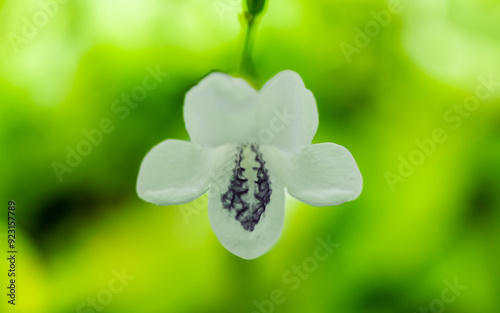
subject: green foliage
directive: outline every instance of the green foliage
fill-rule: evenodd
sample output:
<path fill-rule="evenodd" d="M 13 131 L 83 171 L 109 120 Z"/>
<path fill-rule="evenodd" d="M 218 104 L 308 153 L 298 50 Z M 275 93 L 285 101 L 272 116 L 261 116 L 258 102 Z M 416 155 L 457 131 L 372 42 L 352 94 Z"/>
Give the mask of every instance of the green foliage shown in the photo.
<path fill-rule="evenodd" d="M 250 12 L 262 16 L 252 54 L 255 86 L 261 85 L 280 70 L 291 69 L 299 73 L 317 100 L 320 123 L 314 142 L 334 142 L 350 149 L 364 177 L 364 190 L 358 200 L 336 207 L 314 208 L 288 198 L 285 228 L 279 242 L 270 252 L 257 260 L 245 261 L 230 254 L 218 242 L 209 226 L 205 197 L 180 206 L 157 207 L 137 199 L 135 187 L 140 161 L 153 146 L 169 137 L 188 141 L 181 108 L 186 91 L 212 70 L 236 73 L 241 56 L 241 2 L 229 0 L 199 1 L 120 1 L 119 5 L 96 1 L 68 1 L 30 37 L 14 46 L 8 34 L 24 35 L 35 16 L 45 12 L 36 1 L 3 1 L 0 5 L 0 114 L 0 197 L 6 211 L 8 200 L 15 199 L 19 216 L 19 313 L 74 313 L 80 305 L 108 288 L 115 269 L 136 277 L 103 308 L 103 312 L 258 312 L 257 303 L 276 298 L 275 290 L 282 290 L 286 301 L 275 305 L 275 312 L 418 312 L 420 307 L 428 307 L 455 278 L 469 287 L 445 307 L 445 312 L 489 313 L 498 311 L 500 223 L 500 89 L 494 83 L 500 81 L 498 18 L 500 7 L 495 1 L 426 1 L 400 2 L 400 13 L 391 13 L 386 1 L 278 0 L 251 3 Z M 102 119 L 109 119 L 115 128 L 59 180 L 52 166 L 53 162 L 65 164 L 69 149 L 76 149 L 90 131 L 99 129 Z M 318 239 L 329 236 L 341 245 L 336 252 L 300 279 L 293 266 L 311 266 Z M 127 105 L 125 97 L 142 85 L 149 67 L 169 73 L 144 99 Z M 491 74 L 493 92 L 475 104 L 476 91 Z M 0 213 L 0 243 L 5 250 L 6 214 Z M 2 258 L 0 284 L 5 287 L 6 258 Z M 447 140 L 435 140 L 434 130 L 441 129 Z M 401 178 L 394 181 L 386 179 L 389 172 Z M 217 3 L 224 11 L 213 9 Z"/>

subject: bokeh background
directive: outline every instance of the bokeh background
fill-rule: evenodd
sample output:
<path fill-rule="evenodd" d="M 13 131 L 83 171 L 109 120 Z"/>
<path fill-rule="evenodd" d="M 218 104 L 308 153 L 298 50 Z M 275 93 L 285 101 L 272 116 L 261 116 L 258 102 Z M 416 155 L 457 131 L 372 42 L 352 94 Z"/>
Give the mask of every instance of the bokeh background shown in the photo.
<path fill-rule="evenodd" d="M 0 231 L 1 249 L 0 273 L 2 291 L 7 286 L 6 237 L 7 200 L 15 200 L 17 208 L 17 306 L 6 305 L 8 298 L 2 294 L 1 312 L 51 313 L 76 312 L 343 312 L 416 312 L 425 307 L 431 312 L 498 312 L 500 284 L 500 85 L 500 32 L 500 2 L 495 0 L 347 1 L 331 0 L 271 0 L 259 26 L 253 53 L 255 73 L 251 78 L 258 86 L 283 69 L 298 71 L 317 100 L 320 123 L 314 142 L 336 142 L 351 150 L 364 178 L 364 191 L 357 200 L 335 207 L 315 208 L 287 198 L 286 221 L 281 238 L 272 250 L 254 261 L 241 260 L 221 247 L 208 224 L 205 196 L 187 205 L 160 207 L 141 201 L 134 192 L 140 161 L 153 146 L 168 138 L 190 140 L 182 122 L 183 95 L 205 75 L 214 69 L 236 75 L 242 47 L 241 0 L 60 0 L 25 1 L 1 0 L 0 7 L 0 195 L 3 209 Z M 329 238 L 341 246 L 294 285 L 282 278 L 294 268 L 314 256 L 318 238 Z M 112 131 L 58 177 L 53 164 L 67 165 L 67 153 L 86 140 L 84 132 L 99 128 L 102 120 L 111 121 Z M 127 106 L 123 99 L 143 84 L 149 69 L 169 73 L 139 101 Z M 416 141 L 429 139 L 437 128 L 447 137 L 411 169 L 400 165 L 419 155 Z M 455 280 L 468 288 L 452 294 L 444 290 Z M 274 290 L 283 291 L 280 303 L 269 305 Z M 476 89 L 491 91 L 475 104 Z M 113 279 L 124 270 L 128 278 L 123 284 Z M 443 303 L 442 293 L 453 300 Z M 459 109 L 468 101 L 470 110 Z M 494 81 L 482 88 L 484 79 Z M 97 307 L 89 306 L 94 297 Z"/>

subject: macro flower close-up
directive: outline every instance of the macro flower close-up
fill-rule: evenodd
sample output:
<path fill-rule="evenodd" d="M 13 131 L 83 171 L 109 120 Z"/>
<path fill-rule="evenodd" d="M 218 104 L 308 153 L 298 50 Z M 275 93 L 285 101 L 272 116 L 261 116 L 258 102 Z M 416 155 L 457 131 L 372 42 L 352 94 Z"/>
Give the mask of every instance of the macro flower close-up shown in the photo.
<path fill-rule="evenodd" d="M 314 0 L 8 0 L 0 1 L 0 154 L 1 189 L 0 241 L 5 253 L 0 262 L 4 299 L 0 305 L 0 313 L 165 313 L 306 313 L 498 312 L 500 281 L 500 50 L 500 1 Z"/>
<path fill-rule="evenodd" d="M 285 209 L 285 188 L 291 196 L 309 205 L 320 206 L 338 205 L 357 198 L 362 190 L 362 177 L 353 156 L 345 147 L 332 143 L 311 144 L 318 127 L 318 113 L 315 99 L 311 91 L 306 88 L 301 78 L 296 72 L 286 70 L 271 78 L 258 92 L 242 78 L 234 78 L 226 74 L 215 72 L 208 75 L 187 93 L 184 101 L 184 120 L 191 142 L 168 139 L 155 146 L 146 156 L 141 165 L 137 185 L 138 196 L 147 201 L 162 206 L 181 204 L 192 201 L 208 191 L 208 213 L 211 226 L 221 244 L 232 253 L 244 259 L 252 259 L 260 256 L 269 250 L 279 238 L 284 221 Z"/>

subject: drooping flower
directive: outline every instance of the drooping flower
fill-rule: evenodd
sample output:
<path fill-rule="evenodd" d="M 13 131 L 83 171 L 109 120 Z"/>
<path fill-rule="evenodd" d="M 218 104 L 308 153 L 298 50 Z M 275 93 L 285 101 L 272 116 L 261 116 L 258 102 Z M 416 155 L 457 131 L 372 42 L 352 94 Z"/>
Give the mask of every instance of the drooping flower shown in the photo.
<path fill-rule="evenodd" d="M 282 71 L 272 78 L 258 92 L 244 80 L 221 73 L 211 73 L 190 90 L 186 95 L 184 105 L 184 120 L 191 142 L 176 140 L 166 140 L 154 147 L 145 157 L 140 168 L 137 185 L 137 191 L 140 198 L 158 205 L 175 205 L 190 202 L 208 191 L 208 215 L 211 226 L 221 244 L 230 252 L 244 259 L 252 259 L 260 256 L 269 250 L 279 238 L 284 220 L 284 193 L 285 187 L 290 195 L 307 204 L 315 206 L 337 205 L 357 198 L 362 190 L 362 178 L 357 165 L 350 152 L 342 146 L 332 143 L 310 144 L 318 128 L 318 114 L 314 96 L 305 86 L 300 76 L 292 71 Z"/>

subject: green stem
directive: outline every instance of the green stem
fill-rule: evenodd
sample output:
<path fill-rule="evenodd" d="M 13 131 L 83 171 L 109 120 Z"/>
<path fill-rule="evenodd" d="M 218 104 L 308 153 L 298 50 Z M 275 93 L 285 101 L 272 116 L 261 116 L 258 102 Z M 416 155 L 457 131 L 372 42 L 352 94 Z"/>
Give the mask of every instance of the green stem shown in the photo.
<path fill-rule="evenodd" d="M 255 32 L 257 25 L 253 16 L 246 17 L 248 22 L 246 30 L 244 45 L 243 49 L 242 56 L 239 68 L 239 72 L 242 74 L 248 74 L 253 76 L 253 64 L 251 56 L 252 54 L 255 38 Z"/>

